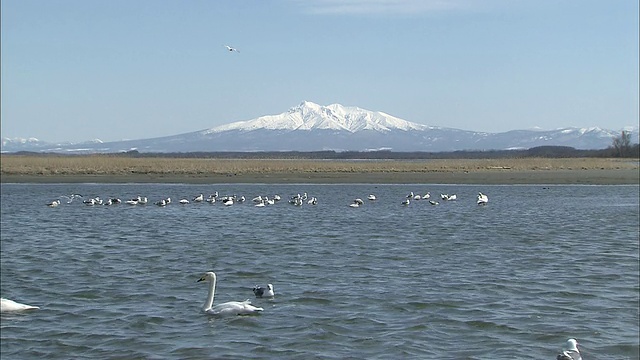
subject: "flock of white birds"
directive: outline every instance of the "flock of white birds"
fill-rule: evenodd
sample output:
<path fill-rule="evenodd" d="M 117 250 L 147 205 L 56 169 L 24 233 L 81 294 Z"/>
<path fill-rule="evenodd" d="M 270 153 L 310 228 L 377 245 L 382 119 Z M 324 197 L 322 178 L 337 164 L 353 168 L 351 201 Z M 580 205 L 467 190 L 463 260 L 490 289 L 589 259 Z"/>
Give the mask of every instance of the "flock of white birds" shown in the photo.
<path fill-rule="evenodd" d="M 147 197 L 139 196 L 124 201 L 116 197 L 111 197 L 104 199 L 97 197 L 93 197 L 87 198 L 79 194 L 72 194 L 70 195 L 64 195 L 48 203 L 47 206 L 52 207 L 57 207 L 62 204 L 62 198 L 68 204 L 73 203 L 75 199 L 81 199 L 82 203 L 88 206 L 93 206 L 100 205 L 109 206 L 118 204 L 139 205 L 146 205 L 150 202 Z M 192 203 L 202 203 L 204 202 L 214 204 L 218 202 L 225 206 L 244 203 L 248 200 L 245 196 L 229 195 L 220 197 L 217 191 L 205 198 L 202 193 L 192 198 L 182 198 L 177 201 L 178 204 L 185 205 Z M 407 207 L 413 201 L 425 200 L 432 205 L 439 205 L 441 202 L 431 198 L 431 194 L 428 191 L 425 195 L 416 194 L 412 191 L 399 203 Z M 302 194 L 299 193 L 290 197 L 288 201 L 291 205 L 300 206 L 304 204 L 314 205 L 318 205 L 318 198 L 314 196 L 310 196 L 305 192 Z M 276 194 L 272 196 L 259 195 L 252 198 L 251 201 L 256 207 L 263 207 L 269 205 L 274 205 L 282 199 L 280 195 Z M 174 202 L 169 196 L 156 201 L 152 203 L 162 208 Z M 489 197 L 481 192 L 478 193 L 476 201 L 478 205 L 486 205 Z M 440 201 L 453 201 L 457 200 L 457 194 L 440 194 Z M 357 208 L 365 204 L 363 198 L 355 198 L 348 207 Z M 367 201 L 376 201 L 377 197 L 373 194 L 368 194 Z"/>
<path fill-rule="evenodd" d="M 250 301 L 236 302 L 230 302 L 213 306 L 216 283 L 216 274 L 208 271 L 199 281 L 209 281 L 209 294 L 203 310 L 207 313 L 216 315 L 235 314 L 245 314 L 257 312 L 264 310 L 250 304 Z M 71 194 L 69 195 L 62 195 L 47 204 L 47 206 L 55 208 L 63 204 L 63 199 L 65 204 L 81 203 L 87 206 L 111 206 L 119 204 L 124 204 L 134 206 L 143 206 L 150 203 L 146 196 L 137 196 L 124 201 L 116 197 L 109 197 L 105 199 L 98 197 L 90 197 L 79 194 Z M 215 192 L 206 198 L 202 193 L 190 198 L 181 198 L 176 202 L 181 205 L 185 205 L 193 203 L 207 203 L 214 204 L 219 202 L 225 206 L 248 202 L 246 197 L 235 195 L 219 196 L 219 192 Z M 39 307 L 20 303 L 7 299 L 2 298 L 1 307 L 1 312 L 19 312 L 39 309 Z M 318 204 L 318 197 L 310 196 L 305 192 L 289 196 L 288 203 L 297 206 Z M 404 206 L 410 205 L 412 201 L 427 201 L 432 205 L 439 205 L 438 201 L 431 198 L 429 191 L 423 195 L 411 192 L 399 203 Z M 271 196 L 265 195 L 254 196 L 250 201 L 255 207 L 262 207 L 275 204 L 281 201 L 281 196 L 276 194 Z M 254 287 L 253 291 L 256 297 L 274 297 L 273 284 L 267 284 L 266 288 L 259 286 Z M 161 207 L 174 203 L 169 196 L 151 203 Z M 457 201 L 457 194 L 440 194 L 440 201 Z M 488 196 L 480 192 L 477 196 L 477 205 L 484 205 L 488 203 Z M 354 208 L 364 205 L 365 201 L 360 198 L 356 198 L 348 206 Z M 378 200 L 375 194 L 369 194 L 366 199 L 371 202 Z"/>

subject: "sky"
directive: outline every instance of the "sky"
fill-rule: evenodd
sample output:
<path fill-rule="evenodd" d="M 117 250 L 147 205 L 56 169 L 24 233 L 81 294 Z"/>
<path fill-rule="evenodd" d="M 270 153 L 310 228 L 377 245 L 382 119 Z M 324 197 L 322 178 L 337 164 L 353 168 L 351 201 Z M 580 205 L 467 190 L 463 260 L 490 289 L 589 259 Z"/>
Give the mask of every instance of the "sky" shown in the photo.
<path fill-rule="evenodd" d="M 533 128 L 596 127 L 616 130 L 639 125 L 638 0 L 189 0 L 183 1 L 163 0 L 1 0 L 1 136 L 5 138 L 35 138 L 49 142 L 142 139 L 180 134 L 284 112 L 306 100 L 325 106 L 336 103 L 386 113 L 414 123 L 491 133 Z M 225 44 L 237 48 L 239 52 L 226 51 Z"/>

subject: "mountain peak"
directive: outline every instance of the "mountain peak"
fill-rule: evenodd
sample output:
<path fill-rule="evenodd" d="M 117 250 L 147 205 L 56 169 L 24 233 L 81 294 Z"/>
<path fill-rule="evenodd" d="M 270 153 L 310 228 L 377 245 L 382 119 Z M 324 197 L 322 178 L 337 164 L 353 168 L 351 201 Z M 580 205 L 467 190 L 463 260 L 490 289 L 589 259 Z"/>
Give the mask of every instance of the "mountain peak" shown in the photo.
<path fill-rule="evenodd" d="M 251 131 L 262 129 L 291 131 L 298 130 L 314 130 L 319 129 L 326 130 L 345 131 L 353 133 L 366 130 L 371 130 L 379 132 L 387 132 L 393 130 L 426 130 L 427 126 L 406 121 L 384 113 L 366 110 L 356 107 L 352 107 L 335 104 L 324 106 L 308 101 L 303 101 L 298 105 L 290 108 L 287 112 L 276 115 L 263 116 L 252 120 L 236 122 L 206 130 L 202 133 L 206 134 L 217 133 L 234 130 L 239 131 Z"/>

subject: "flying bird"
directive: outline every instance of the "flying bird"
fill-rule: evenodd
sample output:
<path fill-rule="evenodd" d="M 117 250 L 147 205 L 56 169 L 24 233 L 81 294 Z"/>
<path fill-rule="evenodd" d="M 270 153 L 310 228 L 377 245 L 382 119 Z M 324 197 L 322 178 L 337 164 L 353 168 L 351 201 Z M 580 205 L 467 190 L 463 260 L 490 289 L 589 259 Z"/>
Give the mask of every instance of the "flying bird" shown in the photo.
<path fill-rule="evenodd" d="M 239 50 L 238 50 L 235 48 L 231 47 L 227 45 L 225 45 L 226 49 L 230 52 L 238 52 L 239 54 Z"/>

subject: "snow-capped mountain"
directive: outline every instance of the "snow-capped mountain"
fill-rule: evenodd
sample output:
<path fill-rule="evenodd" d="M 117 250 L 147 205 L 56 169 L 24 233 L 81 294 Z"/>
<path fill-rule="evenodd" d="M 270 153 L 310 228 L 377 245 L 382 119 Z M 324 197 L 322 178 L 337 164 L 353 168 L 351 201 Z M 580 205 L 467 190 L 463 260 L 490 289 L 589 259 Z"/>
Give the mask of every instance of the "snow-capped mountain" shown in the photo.
<path fill-rule="evenodd" d="M 141 152 L 225 152 L 292 151 L 319 151 L 323 150 L 350 151 L 388 150 L 400 152 L 522 149 L 545 145 L 568 146 L 578 149 L 603 149 L 611 145 L 613 138 L 620 135 L 620 130 L 610 130 L 598 128 L 567 128 L 552 130 L 517 130 L 501 133 L 476 132 L 449 128 L 428 126 L 407 121 L 384 113 L 336 104 L 325 106 L 306 101 L 281 114 L 264 116 L 252 120 L 235 122 L 209 129 L 166 137 L 110 142 L 95 140 L 74 144 L 52 144 L 33 139 L 2 139 L 2 152 L 30 151 L 45 152 L 71 152 L 76 153 L 99 152 L 104 153 L 137 150 Z M 632 142 L 638 143 L 638 127 L 631 129 L 623 129 L 631 132 Z"/>
<path fill-rule="evenodd" d="M 205 133 L 217 133 L 234 130 L 251 131 L 260 129 L 292 131 L 297 130 L 327 130 L 346 131 L 352 133 L 364 130 L 373 130 L 381 132 L 388 132 L 394 130 L 425 130 L 429 128 L 424 125 L 412 123 L 384 113 L 365 110 L 357 107 L 347 107 L 337 104 L 322 106 L 306 101 L 295 107 L 290 108 L 287 112 L 277 115 L 259 117 L 253 120 L 236 122 L 206 130 Z"/>

